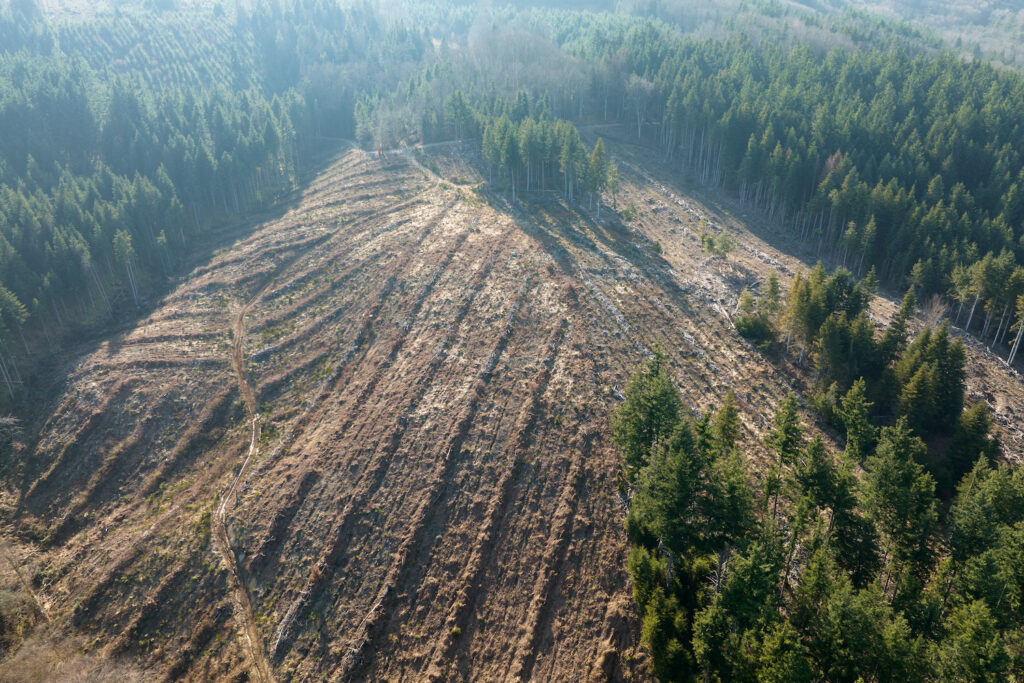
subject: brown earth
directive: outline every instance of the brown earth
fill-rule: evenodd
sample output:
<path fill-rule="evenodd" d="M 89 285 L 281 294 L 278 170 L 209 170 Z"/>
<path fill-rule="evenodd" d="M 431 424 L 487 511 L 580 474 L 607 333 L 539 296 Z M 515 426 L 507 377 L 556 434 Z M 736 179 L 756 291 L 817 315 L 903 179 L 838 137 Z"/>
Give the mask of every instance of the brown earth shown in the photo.
<path fill-rule="evenodd" d="M 621 205 L 635 204 L 640 218 L 632 224 L 639 240 L 659 241 L 677 277 L 689 282 L 695 279 L 721 304 L 724 313 L 732 313 L 744 286 L 756 293 L 772 270 L 779 274 L 784 291 L 792 274 L 807 270 L 820 260 L 830 269 L 844 264 L 833 261 L 817 242 L 805 243 L 791 237 L 786 226 L 755 212 L 725 192 L 707 189 L 666 162 L 661 154 L 636 145 L 624 137 L 620 126 L 591 126 L 588 137 L 604 136 L 617 160 L 624 183 Z M 950 331 L 961 338 L 967 347 L 966 385 L 968 402 L 986 401 L 995 419 L 1006 458 L 1018 463 L 1024 450 L 1024 383 L 1020 372 L 1004 363 L 1009 350 L 1005 345 L 991 349 L 953 324 Z M 717 278 L 713 267 L 698 275 L 691 254 L 699 250 L 699 229 L 692 224 L 704 217 L 711 233 L 729 232 L 738 246 L 728 258 L 730 275 Z M 903 292 L 884 291 L 871 302 L 870 313 L 877 326 L 887 325 L 897 312 Z M 954 323 L 957 310 L 924 306 L 910 326 L 914 333 L 947 317 Z M 794 366 L 789 359 L 778 359 L 778 365 L 805 388 L 812 368 Z"/>
<path fill-rule="evenodd" d="M 792 388 L 781 371 L 737 335 L 728 319 L 741 288 L 756 285 L 772 267 L 791 274 L 802 263 L 768 245 L 772 234 L 743 229 L 734 206 L 714 194 L 670 184 L 671 173 L 642 149 L 616 143 L 624 183 L 618 201 L 638 210 L 628 227 L 607 210 L 600 219 L 551 195 L 533 195 L 512 210 L 452 148 L 378 159 L 359 151 L 341 152 L 289 207 L 236 237 L 194 270 L 143 322 L 79 357 L 25 461 L 23 478 L 4 498 L 20 541 L 34 557 L 35 594 L 52 623 L 87 640 L 89 653 L 140 662 L 166 679 L 395 680 L 598 680 L 647 678 L 625 565 L 624 504 L 615 486 L 620 460 L 607 438 L 607 421 L 629 373 L 656 343 L 667 352 L 682 393 L 695 413 L 708 409 L 731 387 L 737 394 L 753 466 L 765 453 L 759 442 L 777 403 Z M 702 215 L 741 243 L 728 259 L 710 259 L 700 252 L 697 226 Z M 1005 416 L 1024 405 L 1018 385 L 996 385 Z M 972 372 L 1001 377 L 999 365 L 972 353 Z"/>

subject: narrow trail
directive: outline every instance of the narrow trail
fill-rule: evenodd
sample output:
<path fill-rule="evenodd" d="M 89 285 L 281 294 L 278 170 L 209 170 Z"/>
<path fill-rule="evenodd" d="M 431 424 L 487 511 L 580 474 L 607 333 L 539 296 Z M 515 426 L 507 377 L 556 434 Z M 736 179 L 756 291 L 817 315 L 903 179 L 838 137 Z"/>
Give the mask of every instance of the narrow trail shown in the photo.
<path fill-rule="evenodd" d="M 37 608 L 44 622 L 50 623 L 50 616 L 48 610 L 38 595 L 33 589 L 21 570 L 21 562 L 15 563 L 12 549 L 9 544 L 3 543 L 0 547 L 0 551 L 4 556 L 9 566 L 16 576 L 23 589 L 31 597 Z"/>
<path fill-rule="evenodd" d="M 235 615 L 241 626 L 249 656 L 256 678 L 263 683 L 271 683 L 273 679 L 270 666 L 266 657 L 248 593 L 241 579 L 235 556 L 231 548 L 227 530 L 227 513 L 234 503 L 239 485 L 248 472 L 250 462 L 257 453 L 261 432 L 261 424 L 254 391 L 245 370 L 243 349 L 245 332 L 244 318 L 251 306 L 261 294 L 262 290 L 248 301 L 236 314 L 232 323 L 233 342 L 232 353 L 232 363 L 246 410 L 251 419 L 251 439 L 246 458 L 228 489 L 221 497 L 212 516 L 212 538 L 218 553 L 222 558 L 227 569 L 228 583 L 235 608 Z"/>
<path fill-rule="evenodd" d="M 241 626 L 255 678 L 264 683 L 270 683 L 274 680 L 255 618 L 251 600 L 243 582 L 236 558 L 232 550 L 227 530 L 227 516 L 236 499 L 239 486 L 249 474 L 251 461 L 258 454 L 261 434 L 261 423 L 255 392 L 245 368 L 244 341 L 246 332 L 245 317 L 253 306 L 273 285 L 275 278 L 329 238 L 329 233 L 318 238 L 309 240 L 300 251 L 284 261 L 266 275 L 257 290 L 236 313 L 231 323 L 232 341 L 232 366 L 236 376 L 240 394 L 251 422 L 251 438 L 246 457 L 231 484 L 221 497 L 214 510 L 211 521 L 211 535 L 216 549 L 227 567 L 228 583 L 235 608 L 234 613 Z"/>

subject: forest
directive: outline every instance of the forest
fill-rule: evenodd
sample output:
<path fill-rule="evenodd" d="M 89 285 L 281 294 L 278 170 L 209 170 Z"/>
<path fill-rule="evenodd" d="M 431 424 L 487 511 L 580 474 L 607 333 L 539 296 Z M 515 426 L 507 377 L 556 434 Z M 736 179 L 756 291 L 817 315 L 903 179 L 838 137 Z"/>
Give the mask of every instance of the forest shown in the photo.
<path fill-rule="evenodd" d="M 1005 462 L 986 403 L 965 401 L 965 347 L 951 336 L 948 321 L 908 339 L 908 326 L 917 304 L 909 291 L 897 314 L 879 336 L 864 310 L 877 284 L 872 277 L 859 282 L 843 267 L 830 274 L 819 264 L 808 273 L 797 273 L 784 297 L 773 273 L 759 298 L 745 291 L 738 304 L 737 330 L 768 353 L 789 353 L 808 361 L 812 384 L 807 407 L 816 422 L 842 433 L 844 448 L 836 454 L 806 425 L 797 396 L 792 393 L 780 404 L 760 446 L 767 454 L 751 472 L 733 391 L 714 412 L 694 416 L 685 408 L 664 355 L 658 350 L 632 376 L 610 426 L 625 461 L 620 487 L 631 502 L 626 524 L 632 545 L 629 560 L 635 602 L 643 617 L 643 634 L 660 680 L 1007 680 L 1024 668 L 1023 613 L 1014 605 L 1022 583 L 1020 548 L 1022 484 L 1019 468 Z"/>
<path fill-rule="evenodd" d="M 399 28 L 386 33 L 369 7 L 344 8 L 332 3 L 304 3 L 288 10 L 289 33 L 279 32 L 285 13 L 278 5 L 228 18 L 219 4 L 199 23 L 177 13 L 140 11 L 102 15 L 90 23 L 51 25 L 34 2 L 11 2 L 0 14 L 0 129 L 19 133 L 1 137 L 0 149 L 0 372 L 12 399 L 15 385 L 24 383 L 13 357 L 23 351 L 28 364 L 38 343 L 55 351 L 69 338 L 132 316 L 142 300 L 159 292 L 206 230 L 235 221 L 251 210 L 268 207 L 294 189 L 317 135 L 343 136 L 352 134 L 352 92 L 361 82 L 350 78 L 348 89 L 333 87 L 335 72 L 349 62 L 369 60 L 376 50 L 391 69 L 422 56 L 421 36 Z M 332 53 L 331 64 L 309 64 L 308 54 Z"/>
<path fill-rule="evenodd" d="M 368 146 L 391 148 L 403 140 L 472 140 L 509 191 L 545 189 L 557 173 L 565 195 L 589 199 L 614 183 L 614 173 L 593 172 L 582 143 L 565 140 L 566 123 L 617 122 L 706 184 L 726 187 L 828 261 L 863 275 L 873 266 L 883 287 L 912 288 L 922 304 L 937 296 L 956 308 L 954 322 L 1014 360 L 1024 316 L 1022 128 L 1018 104 L 1024 97 L 1021 75 L 934 49 L 930 40 L 899 23 L 849 13 L 826 18 L 804 12 L 785 17 L 855 45 L 829 49 L 789 39 L 781 43 L 735 31 L 720 38 L 697 38 L 665 20 L 624 14 L 505 8 L 475 19 L 466 7 L 414 4 L 409 22 L 392 21 L 369 6 L 342 7 L 331 2 L 253 5 L 230 16 L 217 4 L 204 15 L 202 28 L 176 12 L 124 11 L 81 23 L 51 24 L 32 1 L 10 3 L 0 19 L 2 125 L 25 134 L 3 137 L 0 162 L 0 369 L 9 392 L 20 377 L 14 353 L 30 354 L 24 332 L 52 346 L 72 330 L 114 318 L 172 273 L 201 231 L 280 198 L 292 189 L 317 136 L 353 137 Z M 457 49 L 444 30 L 467 40 L 472 51 Z M 152 229 L 152 215 L 167 215 L 159 230 Z"/>
<path fill-rule="evenodd" d="M 376 98 L 422 63 L 435 63 L 427 36 L 402 23 L 389 23 L 369 6 L 344 7 L 330 2 L 299 3 L 284 10 L 276 4 L 258 5 L 229 19 L 218 4 L 202 28 L 173 13 L 116 13 L 83 25 L 50 26 L 34 2 L 12 2 L 0 17 L 0 129 L 20 131 L 0 140 L 0 373 L 10 399 L 24 382 L 14 357 L 23 351 L 28 364 L 37 338 L 53 351 L 67 338 L 129 316 L 174 273 L 203 232 L 270 206 L 294 189 L 320 138 L 357 136 L 367 144 L 395 144 L 397 140 L 367 133 L 356 126 L 366 103 L 354 103 L 354 93 Z M 574 126 L 520 97 L 492 101 L 482 110 L 456 90 L 444 102 L 452 133 L 475 141 L 500 175 L 519 183 L 544 188 L 557 174 L 569 197 L 581 191 L 593 196 L 607 185 L 605 157 L 587 154 Z M 442 63 L 427 72 L 442 78 Z M 142 41 L 147 32 L 161 37 L 155 42 Z"/>
<path fill-rule="evenodd" d="M 756 40 L 739 33 L 720 39 L 696 39 L 661 21 L 548 12 L 517 19 L 525 26 L 542 27 L 550 44 L 511 29 L 494 30 L 494 38 L 507 35 L 509 59 L 521 68 L 528 92 L 556 116 L 582 121 L 617 121 L 635 132 L 635 137 L 708 185 L 727 188 L 822 258 L 863 276 L 873 266 L 882 285 L 900 292 L 910 286 L 922 304 L 936 296 L 956 308 L 954 323 L 1013 357 L 1024 316 L 1021 261 L 1024 256 L 1024 178 L 1020 153 L 1024 143 L 1019 103 L 1024 97 L 1024 80 L 1019 73 L 996 68 L 980 60 L 967 61 L 950 51 L 933 55 L 893 30 L 886 40 L 855 31 L 856 23 L 838 23 L 833 30 L 862 36 L 863 47 L 824 49 Z M 448 105 L 452 84 L 481 78 L 455 55 L 414 77 L 385 106 L 378 100 L 356 103 L 357 123 L 368 139 L 371 129 L 433 141 L 448 137 L 462 123 Z M 546 51 L 558 67 L 531 65 L 524 55 Z M 485 102 L 508 102 L 490 92 Z"/>

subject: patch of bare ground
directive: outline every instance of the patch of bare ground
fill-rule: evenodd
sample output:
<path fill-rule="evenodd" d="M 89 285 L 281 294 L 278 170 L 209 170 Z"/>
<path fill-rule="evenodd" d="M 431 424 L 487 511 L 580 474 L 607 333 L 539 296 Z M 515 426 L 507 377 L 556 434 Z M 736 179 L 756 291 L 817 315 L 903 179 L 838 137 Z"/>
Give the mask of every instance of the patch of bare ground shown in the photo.
<path fill-rule="evenodd" d="M 717 307 L 723 318 L 732 313 L 744 287 L 756 290 L 773 270 L 779 274 L 783 287 L 795 272 L 808 269 L 821 259 L 829 268 L 844 264 L 831 262 L 818 241 L 802 242 L 791 237 L 786 227 L 754 211 L 726 192 L 703 187 L 690 175 L 665 160 L 662 153 L 634 144 L 619 126 L 598 126 L 589 132 L 589 137 L 603 135 L 620 168 L 623 184 L 618 200 L 622 206 L 636 206 L 638 217 L 628 225 L 637 244 L 650 248 L 656 241 L 663 249 L 662 259 L 674 278 L 691 288 L 706 303 Z M 1008 349 L 1004 346 L 990 348 L 956 326 L 955 312 L 925 306 L 911 326 L 913 331 L 920 331 L 927 324 L 935 325 L 944 315 L 951 318 L 952 332 L 962 337 L 967 347 L 967 401 L 985 401 L 993 413 L 1007 457 L 1016 462 L 1024 450 L 1024 382 L 1019 371 L 1004 363 Z M 700 221 L 703 217 L 712 233 L 728 232 L 737 242 L 737 248 L 724 260 L 710 258 L 700 250 Z M 871 303 L 870 312 L 877 326 L 883 327 L 896 315 L 902 292 L 882 292 Z M 806 384 L 811 374 L 808 367 L 796 367 L 783 360 L 787 373 Z"/>
<path fill-rule="evenodd" d="M 737 393 L 752 461 L 763 459 L 762 436 L 777 403 L 791 388 L 783 373 L 737 336 L 728 318 L 740 290 L 776 268 L 789 273 L 802 265 L 744 227 L 720 199 L 687 199 L 671 174 L 630 146 L 614 142 L 624 182 L 618 201 L 638 206 L 631 225 L 539 193 L 510 208 L 449 145 L 377 159 L 356 150 L 341 153 L 284 211 L 247 231 L 241 227 L 137 325 L 78 358 L 27 456 L 5 507 L 20 521 L 13 533 L 34 558 L 32 588 L 53 619 L 80 636 L 87 655 L 139 661 L 157 678 L 319 680 L 616 680 L 648 677 L 625 566 L 624 506 L 615 485 L 620 459 L 606 437 L 608 417 L 632 368 L 657 344 L 666 351 L 683 395 L 695 413 L 709 408 L 731 388 Z M 696 229 L 702 214 L 741 242 L 728 260 L 708 260 L 700 251 Z"/>

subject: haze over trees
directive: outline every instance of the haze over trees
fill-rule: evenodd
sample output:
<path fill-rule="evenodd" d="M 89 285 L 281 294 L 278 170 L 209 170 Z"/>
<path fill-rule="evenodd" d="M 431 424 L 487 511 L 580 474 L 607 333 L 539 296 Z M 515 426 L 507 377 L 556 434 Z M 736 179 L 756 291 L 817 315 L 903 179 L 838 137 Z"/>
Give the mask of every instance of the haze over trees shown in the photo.
<path fill-rule="evenodd" d="M 984 317 L 967 314 L 959 321 L 985 341 L 1002 342 L 1012 322 L 1019 291 L 1022 227 L 1021 129 L 1016 104 L 1024 95 L 1024 82 L 1019 75 L 949 55 L 925 56 L 896 45 L 853 51 L 835 49 L 820 57 L 805 47 L 786 48 L 736 37 L 724 42 L 675 38 L 671 28 L 648 23 L 611 32 L 597 26 L 573 44 L 578 54 L 608 62 L 614 54 L 635 77 L 657 84 L 653 89 L 625 89 L 625 99 L 644 106 L 637 137 L 662 149 L 666 156 L 695 171 L 704 183 L 726 186 L 817 251 L 862 274 L 874 266 L 883 285 L 913 287 L 920 301 L 935 294 L 984 306 Z"/>
<path fill-rule="evenodd" d="M 277 200 L 295 187 L 303 161 L 315 148 L 311 141 L 315 135 L 347 136 L 353 134 L 352 92 L 372 79 L 384 88 L 377 74 L 345 79 L 340 88 L 335 77 L 344 64 L 363 63 L 375 54 L 393 69 L 420 56 L 424 48 L 421 35 L 400 28 L 385 30 L 370 6 L 344 8 L 332 3 L 307 3 L 284 10 L 279 6 L 256 5 L 229 18 L 218 4 L 196 21 L 175 12 L 126 11 L 68 24 L 49 23 L 33 1 L 9 3 L 0 15 L 0 127 L 12 133 L 0 137 L 0 370 L 9 393 L 21 378 L 10 354 L 30 356 L 37 341 L 58 348 L 66 335 L 126 314 L 178 268 L 204 231 Z M 310 57 L 327 51 L 334 57 L 327 63 L 315 63 Z"/>
<path fill-rule="evenodd" d="M 348 137 L 387 150 L 403 139 L 474 141 L 508 195 L 552 188 L 592 205 L 609 184 L 611 167 L 593 166 L 570 121 L 617 121 L 708 184 L 726 186 L 824 255 L 862 275 L 873 266 L 883 286 L 912 286 L 920 302 L 941 294 L 958 310 L 954 321 L 1011 357 L 1019 345 L 1024 181 L 1018 104 L 1024 97 L 1024 77 L 975 61 L 922 51 L 935 44 L 904 25 L 862 15 L 784 11 L 809 33 L 842 36 L 856 47 L 824 48 L 734 34 L 702 40 L 683 33 L 691 20 L 722 21 L 721 10 L 696 10 L 691 4 L 665 5 L 661 19 L 540 9 L 498 9 L 481 16 L 459 6 L 412 5 L 406 20 L 393 20 L 369 6 L 340 7 L 332 3 L 253 4 L 231 13 L 215 3 L 199 25 L 176 12 L 130 10 L 63 25 L 48 22 L 34 2 L 11 2 L 1 18 L 3 127 L 24 132 L 3 140 L 0 299 L 4 356 L 9 357 L 27 324 L 32 336 L 52 339 L 81 323 L 117 314 L 121 291 L 134 303 L 174 268 L 202 230 L 250 207 L 264 206 L 292 188 L 314 135 Z M 734 8 L 765 20 L 760 31 L 773 31 L 773 9 Z M 155 214 L 164 217 L 160 230 L 146 228 Z M 121 232 L 120 258 L 113 239 Z"/>
<path fill-rule="evenodd" d="M 669 160 L 695 173 L 704 184 L 725 186 L 817 253 L 862 275 L 874 267 L 881 284 L 901 290 L 910 285 L 921 303 L 938 294 L 957 308 L 956 322 L 990 345 L 1006 345 L 1019 322 L 1024 204 L 1019 103 L 1024 96 L 1022 75 L 947 52 L 936 55 L 920 49 L 924 38 L 910 39 L 904 25 L 879 23 L 852 14 L 831 29 L 858 41 L 858 48 L 825 48 L 732 35 L 719 39 L 690 38 L 668 23 L 609 15 L 576 15 L 553 12 L 516 15 L 505 12 L 479 31 L 491 41 L 511 43 L 510 54 L 479 65 L 492 84 L 502 84 L 507 109 L 523 88 L 555 118 L 621 122 L 642 143 L 659 148 Z M 439 61 L 390 98 L 356 105 L 362 131 L 386 128 L 433 142 L 467 129 L 464 110 L 447 107 L 452 87 L 472 92 L 479 78 L 478 54 L 442 53 Z M 880 35 L 857 33 L 858 21 Z M 505 71 L 510 59 L 518 78 L 510 79 Z M 821 22 L 812 15 L 802 17 L 810 26 Z M 524 33 L 541 25 L 540 37 Z"/>

